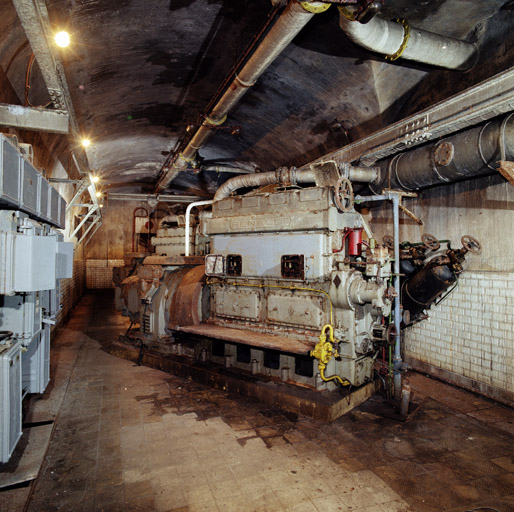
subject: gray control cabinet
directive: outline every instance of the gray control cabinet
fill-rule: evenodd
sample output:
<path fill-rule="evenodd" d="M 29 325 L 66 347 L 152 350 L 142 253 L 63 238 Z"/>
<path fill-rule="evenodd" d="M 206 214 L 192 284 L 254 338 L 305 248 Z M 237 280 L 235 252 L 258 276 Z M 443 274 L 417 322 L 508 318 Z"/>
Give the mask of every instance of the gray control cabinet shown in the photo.
<path fill-rule="evenodd" d="M 22 356 L 22 386 L 24 393 L 36 393 L 40 394 L 44 392 L 50 380 L 50 329 L 48 325 L 47 324 L 26 348 Z"/>
<path fill-rule="evenodd" d="M 0 134 L 0 205 L 11 207 L 26 212 L 34 218 L 62 229 L 65 227 L 65 214 L 66 202 L 38 171 L 18 150 L 5 135 Z"/>
<path fill-rule="evenodd" d="M 4 135 L 0 133 L 0 331 L 12 332 L 10 341 L 0 339 L 0 463 L 8 461 L 21 435 L 21 402 L 26 393 L 44 393 L 50 379 L 50 325 L 54 325 L 60 308 L 60 278 L 72 278 L 73 264 L 73 244 L 63 241 L 63 235 L 56 228 L 64 228 L 66 204 L 63 199 L 41 174 Z"/>
<path fill-rule="evenodd" d="M 0 345 L 0 462 L 4 463 L 8 461 L 14 449 L 22 434 L 22 415 L 21 411 L 22 389 L 22 375 L 21 354 L 22 346 L 20 342 L 14 340 L 13 344 Z"/>

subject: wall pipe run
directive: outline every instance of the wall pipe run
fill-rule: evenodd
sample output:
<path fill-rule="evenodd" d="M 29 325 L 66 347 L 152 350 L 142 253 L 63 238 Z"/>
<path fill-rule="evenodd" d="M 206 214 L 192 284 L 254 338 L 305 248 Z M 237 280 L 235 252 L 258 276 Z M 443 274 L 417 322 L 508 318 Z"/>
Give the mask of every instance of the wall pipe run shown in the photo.
<path fill-rule="evenodd" d="M 190 256 L 190 221 L 191 211 L 194 207 L 213 204 L 214 200 L 203 200 L 205 201 L 200 201 L 189 204 L 186 209 L 185 218 L 185 255 L 186 257 Z"/>
<path fill-rule="evenodd" d="M 379 193 L 385 188 L 413 191 L 439 184 L 451 183 L 488 174 L 497 170 L 495 166 L 499 160 L 514 160 L 514 112 L 501 118 L 497 118 L 487 123 L 479 125 L 443 139 L 437 142 L 408 151 L 378 162 L 378 176 L 369 186 L 374 193 Z"/>
<path fill-rule="evenodd" d="M 444 36 L 409 26 L 405 20 L 389 21 L 377 16 L 373 17 L 370 21 L 364 24 L 349 18 L 344 8 L 340 7 L 340 27 L 352 41 L 366 49 L 379 53 L 385 54 L 387 60 L 394 61 L 400 57 L 422 63 L 450 69 L 463 71 L 471 68 L 476 62 L 478 55 L 478 50 L 476 46 L 470 43 L 453 38 Z"/>
<path fill-rule="evenodd" d="M 243 96 L 255 83 L 262 74 L 318 11 L 325 10 L 331 5 L 320 2 L 300 2 L 296 0 L 291 0 L 276 22 L 247 62 L 235 77 L 223 95 L 212 109 L 187 145 L 160 178 L 154 190 L 158 193 L 165 190 L 178 173 L 186 169 L 190 163 L 196 166 L 196 156 L 198 151 L 213 134 L 214 128 L 224 123 L 227 115 Z"/>

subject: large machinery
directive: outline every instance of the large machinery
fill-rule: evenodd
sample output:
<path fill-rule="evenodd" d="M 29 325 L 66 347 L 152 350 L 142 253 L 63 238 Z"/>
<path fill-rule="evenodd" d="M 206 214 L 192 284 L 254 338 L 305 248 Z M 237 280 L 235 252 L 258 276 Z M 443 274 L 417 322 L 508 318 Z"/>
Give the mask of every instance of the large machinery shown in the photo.
<path fill-rule="evenodd" d="M 60 279 L 71 277 L 73 266 L 73 244 L 64 242 L 60 230 L 64 225 L 66 203 L 20 151 L 16 144 L 0 133 L 0 384 L 0 463 L 8 461 L 22 433 L 21 401 L 27 393 L 44 393 L 50 379 L 50 330 L 60 308 Z"/>
<path fill-rule="evenodd" d="M 186 220 L 178 215 L 165 218 L 152 241 L 159 254 L 143 257 L 138 265 L 130 254 L 130 264 L 114 271 L 119 308 L 134 322 L 140 322 L 140 329 L 129 333 L 128 340 L 140 347 L 140 362 L 145 349 L 167 357 L 176 357 L 268 382 L 283 383 L 312 391 L 347 392 L 369 384 L 373 389 L 382 357 L 395 342 L 398 331 L 394 324 L 392 306 L 397 294 L 393 285 L 391 241 L 379 245 L 363 216 L 355 210 L 351 182 L 332 168 L 332 180 L 338 185 L 330 186 L 324 173 L 298 172 L 294 169 L 280 169 L 275 172 L 229 180 L 218 192 L 213 201 L 205 201 L 199 217 Z M 403 290 L 408 291 L 413 320 L 421 320 L 421 313 L 453 283 L 468 250 L 474 253 L 476 241 L 469 239 L 468 249 L 440 251 L 430 236 L 423 243 L 402 245 L 402 270 L 410 263 L 410 273 L 402 278 Z M 231 195 L 237 189 L 267 184 L 267 188 L 261 188 L 243 195 Z M 434 281 L 444 266 L 444 283 L 435 285 Z M 421 297 L 426 283 L 431 283 L 430 297 Z M 410 324 L 409 311 L 404 308 L 401 316 Z"/>

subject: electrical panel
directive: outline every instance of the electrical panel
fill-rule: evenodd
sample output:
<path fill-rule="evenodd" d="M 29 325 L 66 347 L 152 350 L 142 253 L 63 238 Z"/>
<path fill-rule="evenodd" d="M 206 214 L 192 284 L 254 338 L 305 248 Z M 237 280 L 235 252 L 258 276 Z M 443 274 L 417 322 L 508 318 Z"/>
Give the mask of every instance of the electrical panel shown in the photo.
<path fill-rule="evenodd" d="M 73 277 L 73 244 L 64 242 L 62 233 L 55 228 L 64 228 L 66 204 L 64 200 L 31 163 L 4 135 L 0 133 L 0 384 L 0 463 L 8 461 L 21 435 L 21 402 L 26 393 L 44 393 L 50 379 L 50 326 L 54 324 L 60 308 L 60 279 Z"/>
<path fill-rule="evenodd" d="M 21 407 L 22 393 L 21 342 L 11 340 L 10 342 L 3 341 L 4 345 L 0 345 L 0 462 L 4 463 L 8 461 L 14 449 L 22 434 L 22 418 Z"/>

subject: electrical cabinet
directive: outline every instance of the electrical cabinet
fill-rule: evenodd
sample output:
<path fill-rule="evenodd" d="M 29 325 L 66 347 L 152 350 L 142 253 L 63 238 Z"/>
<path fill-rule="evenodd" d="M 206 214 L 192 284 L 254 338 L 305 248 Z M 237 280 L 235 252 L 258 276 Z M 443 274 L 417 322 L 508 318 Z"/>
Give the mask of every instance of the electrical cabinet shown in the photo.
<path fill-rule="evenodd" d="M 9 342 L 4 345 L 0 345 L 0 462 L 4 463 L 8 461 L 14 449 L 22 434 L 22 416 L 21 412 L 22 390 L 22 379 L 21 354 L 22 346 L 19 341 L 14 341 L 12 345 Z"/>
<path fill-rule="evenodd" d="M 4 135 L 0 133 L 0 331 L 5 331 L 0 337 L 0 463 L 8 461 L 21 435 L 21 398 L 28 393 L 44 393 L 50 379 L 50 325 L 54 324 L 60 308 L 60 279 L 73 277 L 73 244 L 63 241 L 63 235 L 56 228 L 64 228 L 66 202 L 33 165 Z"/>
<path fill-rule="evenodd" d="M 22 360 L 22 386 L 24 393 L 43 393 L 48 385 L 50 378 L 50 327 L 47 324 L 25 349 L 27 350 L 23 353 Z"/>

